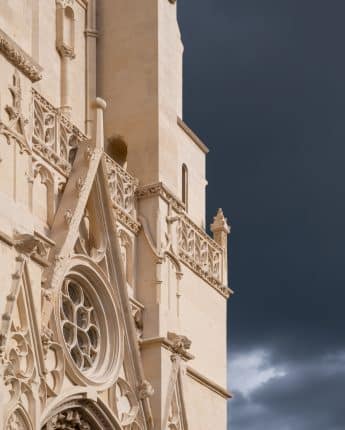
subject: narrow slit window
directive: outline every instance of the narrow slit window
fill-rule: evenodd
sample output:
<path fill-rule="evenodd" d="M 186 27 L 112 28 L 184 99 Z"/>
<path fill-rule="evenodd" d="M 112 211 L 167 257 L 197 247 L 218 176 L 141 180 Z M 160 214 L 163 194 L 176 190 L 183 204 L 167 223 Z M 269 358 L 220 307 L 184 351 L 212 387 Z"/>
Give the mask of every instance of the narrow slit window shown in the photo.
<path fill-rule="evenodd" d="M 183 202 L 185 206 L 185 210 L 188 211 L 188 170 L 186 165 L 184 163 L 182 166 L 182 202 Z"/>

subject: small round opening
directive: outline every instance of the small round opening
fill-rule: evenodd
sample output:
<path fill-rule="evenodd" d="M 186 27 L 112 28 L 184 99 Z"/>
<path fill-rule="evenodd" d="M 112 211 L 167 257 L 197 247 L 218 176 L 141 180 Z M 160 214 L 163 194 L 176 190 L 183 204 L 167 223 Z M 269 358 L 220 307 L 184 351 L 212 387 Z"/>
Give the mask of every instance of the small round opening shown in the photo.
<path fill-rule="evenodd" d="M 108 139 L 108 146 L 107 151 L 110 157 L 123 168 L 126 168 L 127 162 L 127 157 L 128 149 L 127 144 L 122 136 L 116 135 Z"/>

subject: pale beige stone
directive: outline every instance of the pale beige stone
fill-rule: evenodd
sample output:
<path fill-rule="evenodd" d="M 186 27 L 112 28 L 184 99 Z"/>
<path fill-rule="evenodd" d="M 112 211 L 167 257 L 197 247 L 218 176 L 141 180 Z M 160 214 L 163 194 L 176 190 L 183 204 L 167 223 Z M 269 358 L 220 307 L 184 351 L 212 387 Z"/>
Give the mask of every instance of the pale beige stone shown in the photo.
<path fill-rule="evenodd" d="M 226 359 L 226 307 L 231 291 L 227 285 L 227 242 L 230 229 L 221 209 L 211 225 L 213 239 L 205 233 L 205 159 L 208 149 L 182 120 L 182 45 L 174 0 L 1 0 L 0 5 L 0 413 L 0 429 L 51 430 L 57 428 L 144 430 L 192 430 L 225 429 L 227 420 Z"/>

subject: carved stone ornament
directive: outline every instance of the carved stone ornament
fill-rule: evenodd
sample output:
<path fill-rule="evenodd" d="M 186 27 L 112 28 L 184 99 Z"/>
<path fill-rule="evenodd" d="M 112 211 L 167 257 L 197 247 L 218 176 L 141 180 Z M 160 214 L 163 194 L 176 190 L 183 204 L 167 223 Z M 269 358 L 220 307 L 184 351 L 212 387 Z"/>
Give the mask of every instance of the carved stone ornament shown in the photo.
<path fill-rule="evenodd" d="M 42 68 L 27 54 L 4 32 L 0 29 L 0 51 L 5 57 L 5 58 L 21 71 L 25 76 L 29 78 L 32 82 L 36 82 L 42 79 Z"/>
<path fill-rule="evenodd" d="M 60 429 L 69 430 L 92 430 L 93 428 L 91 424 L 86 420 L 82 417 L 81 412 L 77 410 L 72 409 L 65 412 L 59 413 L 49 420 L 42 430 L 56 430 Z"/>
<path fill-rule="evenodd" d="M 154 392 L 154 390 L 152 386 L 149 382 L 145 380 L 145 381 L 142 382 L 138 388 L 139 394 L 139 396 L 141 400 L 149 398 L 153 396 Z"/>
<path fill-rule="evenodd" d="M 139 409 L 139 405 L 135 395 L 133 391 L 127 382 L 123 379 L 119 378 L 117 382 L 115 387 L 115 391 L 117 406 L 118 417 L 120 421 L 123 426 L 129 425 L 134 422 L 137 416 Z"/>
<path fill-rule="evenodd" d="M 53 167 L 65 176 L 68 176 L 75 158 L 78 147 L 87 141 L 86 136 L 72 123 L 42 96 L 36 91 L 32 89 L 33 98 L 34 114 L 33 135 L 32 139 L 33 145 L 33 150 Z"/>
<path fill-rule="evenodd" d="M 56 0 L 56 4 L 59 8 L 60 7 L 64 8 L 68 6 L 73 7 L 75 2 L 73 1 L 75 0 Z"/>
<path fill-rule="evenodd" d="M 0 134 L 5 136 L 9 144 L 13 141 L 18 144 L 21 152 L 26 152 L 31 154 L 31 146 L 26 130 L 28 122 L 24 117 L 22 110 L 22 92 L 20 76 L 18 71 L 16 68 L 12 78 L 12 82 L 8 88 L 11 94 L 12 100 L 12 105 L 6 105 L 5 110 L 8 114 L 9 122 L 5 124 L 0 118 Z"/>
<path fill-rule="evenodd" d="M 58 51 L 62 58 L 63 57 L 73 59 L 76 57 L 75 53 L 73 48 L 65 44 L 60 44 L 57 48 Z"/>
<path fill-rule="evenodd" d="M 138 188 L 136 191 L 136 197 L 139 199 L 151 198 L 152 197 L 159 196 L 168 203 L 172 205 L 172 207 L 177 213 L 181 213 L 185 208 L 184 203 L 177 198 L 164 184 L 160 182 L 160 183 L 146 185 Z"/>
<path fill-rule="evenodd" d="M 191 344 L 192 344 L 191 340 L 185 336 L 176 334 L 171 332 L 169 332 L 167 336 L 168 340 L 172 343 L 172 347 L 173 351 L 177 354 L 184 354 L 191 348 Z"/>
<path fill-rule="evenodd" d="M 25 417 L 23 413 L 19 409 L 15 411 L 9 416 L 9 417 L 7 421 L 5 429 L 8 430 L 27 430 L 32 428 L 30 421 L 29 423 L 29 418 Z"/>
<path fill-rule="evenodd" d="M 51 245 L 35 235 L 31 234 L 16 234 L 14 240 L 14 244 L 18 251 L 29 256 L 36 255 L 43 259 L 47 259 L 51 246 Z"/>

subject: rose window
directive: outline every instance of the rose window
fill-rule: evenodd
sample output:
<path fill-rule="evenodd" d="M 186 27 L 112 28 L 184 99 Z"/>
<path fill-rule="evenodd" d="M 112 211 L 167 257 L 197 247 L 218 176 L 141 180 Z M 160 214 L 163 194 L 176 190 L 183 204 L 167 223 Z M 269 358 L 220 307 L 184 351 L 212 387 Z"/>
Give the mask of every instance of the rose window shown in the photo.
<path fill-rule="evenodd" d="M 105 389 L 113 385 L 120 373 L 123 357 L 123 331 L 120 325 L 111 285 L 107 279 L 97 272 L 84 264 L 78 264 L 71 267 L 61 287 L 59 298 L 56 309 L 57 322 L 59 334 L 66 360 L 66 370 L 71 380 L 78 385 L 96 386 L 101 389 Z"/>
<path fill-rule="evenodd" d="M 86 371 L 92 368 L 95 364 L 98 358 L 100 349 L 100 333 L 99 324 L 96 312 L 89 297 L 86 292 L 79 283 L 72 279 L 67 279 L 63 285 L 61 305 L 61 316 L 63 336 L 67 347 L 74 362 L 80 371 Z"/>

